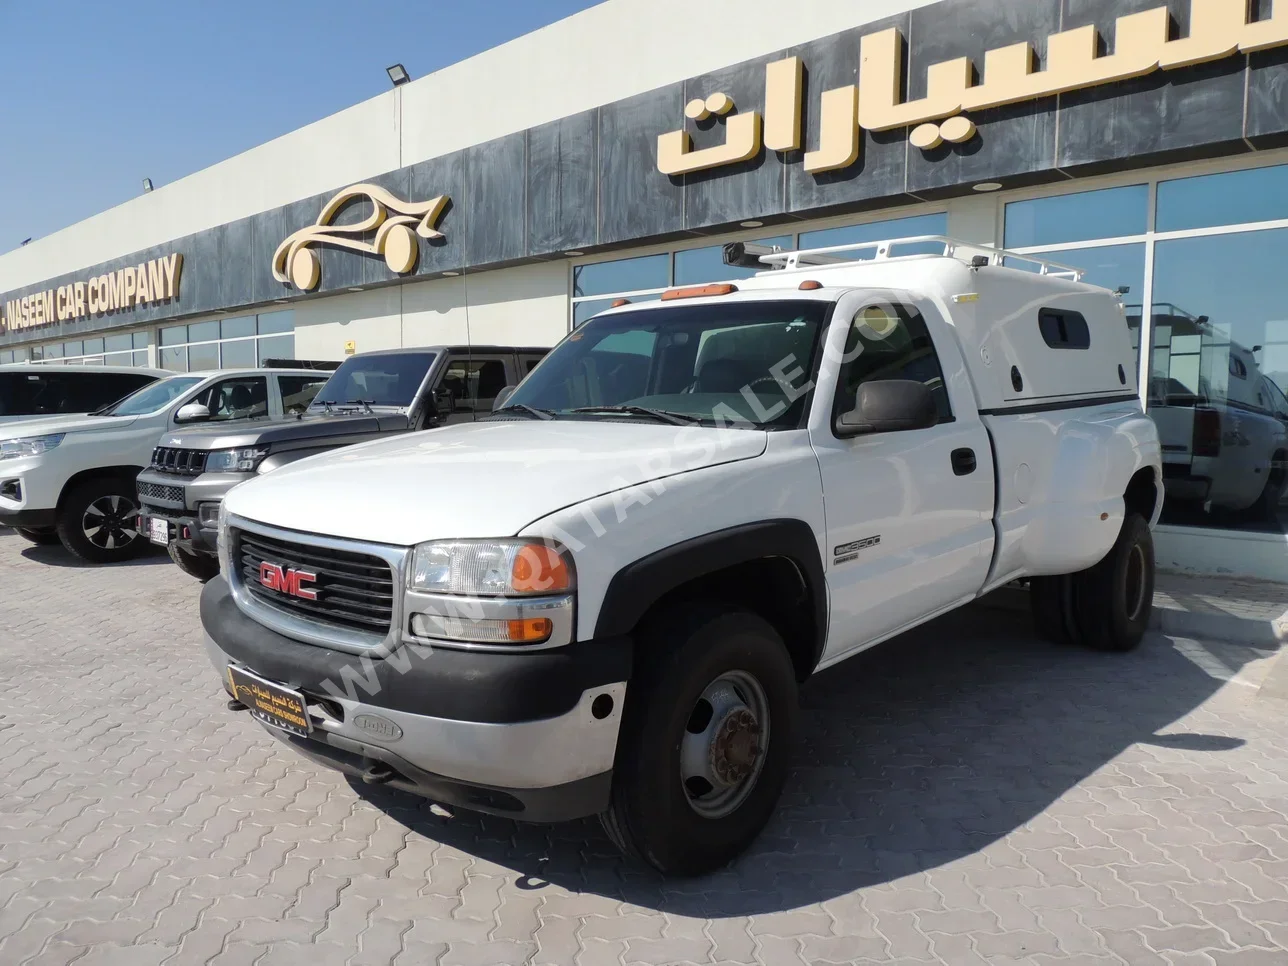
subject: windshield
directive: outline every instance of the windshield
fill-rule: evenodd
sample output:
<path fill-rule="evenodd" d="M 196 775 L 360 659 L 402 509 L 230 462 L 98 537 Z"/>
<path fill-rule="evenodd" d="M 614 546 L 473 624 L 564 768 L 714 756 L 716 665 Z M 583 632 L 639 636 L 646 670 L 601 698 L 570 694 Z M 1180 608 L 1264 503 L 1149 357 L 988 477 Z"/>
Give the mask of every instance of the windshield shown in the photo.
<path fill-rule="evenodd" d="M 831 303 L 820 301 L 739 301 L 723 305 L 673 306 L 600 316 L 585 323 L 553 350 L 506 402 L 508 407 L 526 407 L 562 418 L 596 418 L 647 417 L 641 412 L 611 415 L 601 408 L 634 407 L 713 424 L 754 426 L 760 428 L 797 428 L 809 399 L 807 389 Z"/>
<path fill-rule="evenodd" d="M 436 356 L 433 352 L 352 356 L 337 369 L 319 392 L 310 408 L 315 410 L 324 407 L 363 404 L 403 408 L 411 406 Z"/>
<path fill-rule="evenodd" d="M 119 417 L 146 415 L 161 409 L 185 392 L 201 383 L 205 377 L 177 376 L 158 381 L 130 395 L 102 411 L 100 415 Z"/>

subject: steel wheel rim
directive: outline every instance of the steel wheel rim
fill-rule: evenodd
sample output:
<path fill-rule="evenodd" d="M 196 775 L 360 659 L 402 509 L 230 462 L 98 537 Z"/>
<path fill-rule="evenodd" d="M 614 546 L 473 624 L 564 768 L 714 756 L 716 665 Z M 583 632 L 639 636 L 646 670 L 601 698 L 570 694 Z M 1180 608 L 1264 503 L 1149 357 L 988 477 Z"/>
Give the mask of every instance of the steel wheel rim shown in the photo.
<path fill-rule="evenodd" d="M 691 709 L 680 744 L 680 780 L 688 805 L 701 817 L 712 820 L 724 818 L 736 811 L 747 799 L 762 774 L 770 737 L 770 710 L 765 690 L 755 676 L 745 671 L 727 671 L 708 684 Z"/>
<path fill-rule="evenodd" d="M 111 551 L 130 546 L 138 536 L 136 521 L 137 508 L 133 501 L 121 495 L 112 494 L 97 498 L 87 506 L 82 518 L 82 531 L 89 543 L 99 549 Z"/>
<path fill-rule="evenodd" d="M 1133 622 L 1138 619 L 1144 606 L 1146 565 L 1143 549 L 1137 544 L 1132 546 L 1127 559 L 1125 579 L 1125 588 L 1128 620 Z"/>

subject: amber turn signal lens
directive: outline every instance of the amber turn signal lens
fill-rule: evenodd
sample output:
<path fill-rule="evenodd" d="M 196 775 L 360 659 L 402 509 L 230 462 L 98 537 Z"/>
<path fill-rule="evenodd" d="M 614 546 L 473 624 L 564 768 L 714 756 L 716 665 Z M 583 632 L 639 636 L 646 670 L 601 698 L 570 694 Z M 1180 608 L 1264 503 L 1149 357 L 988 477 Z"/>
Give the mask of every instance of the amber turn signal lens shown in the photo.
<path fill-rule="evenodd" d="M 522 548 L 514 558 L 511 577 L 512 589 L 518 593 L 555 593 L 572 589 L 572 576 L 567 560 L 554 549 L 541 544 L 532 544 Z"/>
<path fill-rule="evenodd" d="M 710 285 L 671 289 L 663 293 L 661 297 L 662 302 L 680 299 L 719 296 L 727 295 L 738 291 L 737 286 L 729 283 L 710 284 Z"/>
<path fill-rule="evenodd" d="M 824 287 L 822 283 L 816 280 L 805 280 L 799 286 L 799 290 L 808 291 L 814 291 L 822 289 Z"/>
<path fill-rule="evenodd" d="M 515 643 L 540 643 L 548 640 L 553 631 L 553 623 L 549 618 L 512 619 L 508 623 L 509 639 Z"/>

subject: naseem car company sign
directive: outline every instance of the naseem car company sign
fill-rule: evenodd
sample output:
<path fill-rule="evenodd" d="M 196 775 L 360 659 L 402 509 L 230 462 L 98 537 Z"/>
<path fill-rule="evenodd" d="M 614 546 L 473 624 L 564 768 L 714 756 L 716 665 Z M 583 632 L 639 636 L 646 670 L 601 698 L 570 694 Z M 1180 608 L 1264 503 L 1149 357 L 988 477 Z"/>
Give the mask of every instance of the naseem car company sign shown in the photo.
<path fill-rule="evenodd" d="M 78 280 L 6 302 L 0 315 L 0 334 L 14 332 L 116 312 L 173 300 L 179 295 L 184 256 L 178 253 L 171 254 L 84 280 Z"/>

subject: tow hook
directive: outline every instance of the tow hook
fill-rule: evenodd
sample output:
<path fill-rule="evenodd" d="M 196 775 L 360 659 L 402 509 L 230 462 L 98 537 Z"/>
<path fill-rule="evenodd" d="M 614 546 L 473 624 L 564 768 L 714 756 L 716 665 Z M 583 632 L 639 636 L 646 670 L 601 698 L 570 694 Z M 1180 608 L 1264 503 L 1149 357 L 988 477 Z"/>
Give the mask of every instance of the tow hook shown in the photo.
<path fill-rule="evenodd" d="M 232 699 L 228 701 L 226 706 L 229 711 L 238 712 L 248 710 L 248 706 L 245 704 L 235 699 Z"/>
<path fill-rule="evenodd" d="M 372 785 L 381 785 L 386 784 L 393 780 L 397 774 L 391 767 L 382 762 L 375 762 L 367 767 L 362 776 L 364 783 Z"/>

